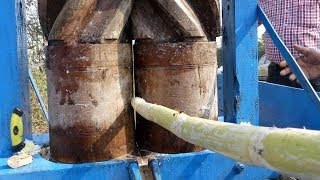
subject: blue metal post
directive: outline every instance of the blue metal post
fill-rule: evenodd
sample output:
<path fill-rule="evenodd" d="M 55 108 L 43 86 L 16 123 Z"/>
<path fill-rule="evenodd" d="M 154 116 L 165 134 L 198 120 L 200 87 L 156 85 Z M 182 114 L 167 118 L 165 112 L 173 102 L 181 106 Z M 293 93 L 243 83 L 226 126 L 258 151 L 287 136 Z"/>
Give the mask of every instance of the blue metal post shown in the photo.
<path fill-rule="evenodd" d="M 259 108 L 258 87 L 258 73 L 257 28 L 257 0 L 223 0 L 223 54 L 224 76 L 224 111 L 225 121 L 234 123 L 249 122 L 254 125 L 259 125 L 259 116 L 258 112 Z"/>
<path fill-rule="evenodd" d="M 153 170 L 153 173 L 155 180 L 161 180 L 162 179 L 160 173 L 160 168 L 157 160 L 152 160 L 151 162 L 151 166 Z"/>
<path fill-rule="evenodd" d="M 142 177 L 140 173 L 139 167 L 137 163 L 132 163 L 131 165 L 130 163 L 129 169 L 130 179 L 133 180 L 142 180 Z"/>
<path fill-rule="evenodd" d="M 25 41 L 24 24 L 23 17 L 24 19 L 24 10 L 23 12 L 24 1 L 2 0 L 0 3 L 0 18 L 1 22 L 0 29 L 0 98 L 1 105 L 0 106 L 0 157 L 5 157 L 11 154 L 11 145 L 9 128 L 11 115 L 14 108 L 17 107 L 24 111 L 23 119 L 29 121 L 29 123 L 25 123 L 25 133 L 31 136 L 30 120 L 28 104 L 29 100 L 28 87 L 27 65 Z"/>

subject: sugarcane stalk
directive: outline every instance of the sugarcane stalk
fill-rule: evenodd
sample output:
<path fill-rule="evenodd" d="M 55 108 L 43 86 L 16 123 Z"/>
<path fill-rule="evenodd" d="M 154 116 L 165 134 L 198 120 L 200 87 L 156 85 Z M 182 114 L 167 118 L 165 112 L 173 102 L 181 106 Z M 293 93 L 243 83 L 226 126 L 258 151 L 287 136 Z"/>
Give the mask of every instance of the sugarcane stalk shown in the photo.
<path fill-rule="evenodd" d="M 320 132 L 311 130 L 289 128 L 283 129 L 272 127 L 258 127 L 221 122 L 189 116 L 183 113 L 159 105 L 148 103 L 144 100 L 140 98 L 132 98 L 132 107 L 141 115 L 145 118 L 165 128 L 186 141 L 231 158 L 248 164 L 263 167 L 274 170 L 283 174 L 294 176 L 303 179 L 318 179 L 320 175 Z"/>

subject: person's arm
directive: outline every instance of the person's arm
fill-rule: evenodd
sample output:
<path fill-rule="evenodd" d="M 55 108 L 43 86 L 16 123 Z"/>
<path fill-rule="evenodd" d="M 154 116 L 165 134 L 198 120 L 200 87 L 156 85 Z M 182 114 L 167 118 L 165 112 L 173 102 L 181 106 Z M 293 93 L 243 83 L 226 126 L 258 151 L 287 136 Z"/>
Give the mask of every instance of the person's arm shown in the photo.
<path fill-rule="evenodd" d="M 302 47 L 304 46 L 295 45 L 294 47 L 296 51 L 303 55 L 295 59 L 305 74 L 311 81 L 320 78 L 320 51 L 312 48 Z M 288 63 L 285 61 L 280 62 L 280 66 L 284 68 L 280 73 L 283 76 L 290 74 L 289 79 L 292 81 L 296 80 L 296 77 L 292 72 L 290 67 L 288 67 Z"/>

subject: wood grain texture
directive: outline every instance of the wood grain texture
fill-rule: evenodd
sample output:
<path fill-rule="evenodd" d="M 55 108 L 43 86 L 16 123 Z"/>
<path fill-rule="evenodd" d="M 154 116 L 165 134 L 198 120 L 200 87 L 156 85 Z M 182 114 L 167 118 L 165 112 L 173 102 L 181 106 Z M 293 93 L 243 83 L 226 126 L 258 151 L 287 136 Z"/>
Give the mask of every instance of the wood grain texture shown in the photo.
<path fill-rule="evenodd" d="M 220 10 L 219 0 L 187 0 L 197 15 L 207 36 L 207 38 L 211 41 L 215 41 L 216 36 L 220 36 L 221 27 L 220 16 Z"/>
<path fill-rule="evenodd" d="M 47 39 L 49 35 L 52 27 L 57 17 L 62 9 L 64 5 L 67 0 L 38 0 L 38 10 L 40 23 L 44 34 Z"/>
<path fill-rule="evenodd" d="M 83 44 L 69 45 L 65 43 L 57 43 L 48 47 L 47 70 L 48 92 L 50 144 L 50 152 L 53 159 L 60 162 L 75 163 L 89 162 L 107 160 L 122 156 L 132 151 L 135 145 L 134 140 L 134 127 L 133 112 L 130 104 L 130 100 L 132 96 L 132 76 L 131 45 L 121 43 L 115 44 Z"/>
<path fill-rule="evenodd" d="M 194 12 L 187 2 L 179 0 L 174 0 L 170 1 L 164 0 L 156 0 L 161 6 L 163 10 L 171 21 L 172 21 L 176 23 L 180 26 L 184 36 L 189 37 L 204 37 L 205 35 L 200 23 L 197 17 L 194 13 Z"/>
<path fill-rule="evenodd" d="M 188 0 L 176 0 L 172 1 L 158 0 L 136 0 L 133 9 L 131 17 L 132 23 L 132 30 L 133 38 L 137 40 L 142 40 L 146 41 L 159 42 L 161 43 L 166 42 L 201 41 L 215 41 L 215 38 L 219 35 L 220 29 L 220 25 L 219 4 L 217 0 L 196 1 Z"/>
<path fill-rule="evenodd" d="M 152 1 L 146 0 L 136 0 L 133 8 L 131 16 L 132 25 L 131 32 L 132 30 L 133 39 L 140 40 L 144 40 L 156 42 L 179 42 L 183 41 L 183 35 L 181 31 L 179 31 L 179 26 L 170 20 L 168 18 L 165 14 L 161 9 L 158 4 Z"/>
<path fill-rule="evenodd" d="M 182 111 L 197 117 L 212 119 L 217 119 L 217 94 L 216 71 L 217 67 L 216 58 L 216 44 L 213 42 L 181 42 L 183 43 L 143 44 L 138 44 L 134 46 L 135 58 L 135 78 L 136 96 L 141 97 L 148 101 L 155 103 L 164 105 L 168 107 Z M 202 150 L 197 147 L 182 140 L 163 128 L 151 122 L 147 121 L 138 115 L 136 119 L 136 138 L 139 148 L 155 152 L 166 153 L 179 153 Z"/>
<path fill-rule="evenodd" d="M 49 36 L 49 40 L 58 40 L 71 41 L 76 38 L 76 37 L 79 33 L 84 25 L 85 22 L 88 16 L 93 10 L 96 4 L 96 0 L 80 0 L 76 1 L 72 0 L 68 0 L 62 9 L 54 23 L 50 32 Z"/>
<path fill-rule="evenodd" d="M 133 0 L 116 0 L 114 1 L 99 1 L 95 9 L 90 16 L 88 21 L 82 31 L 80 39 L 81 42 L 92 43 L 97 43 L 102 42 L 102 43 L 106 40 L 119 39 L 128 19 L 131 12 Z"/>
<path fill-rule="evenodd" d="M 102 0 L 82 0 L 78 1 L 66 0 L 57 2 L 55 1 L 39 0 L 38 4 L 39 8 L 39 16 L 41 25 L 44 33 L 48 40 L 61 40 L 69 43 L 73 42 L 90 43 L 108 43 L 107 40 L 116 40 L 121 39 L 121 42 L 127 41 L 123 38 L 127 39 L 130 29 L 128 29 L 128 19 L 131 13 L 133 0 L 112 0 L 108 1 Z"/>
<path fill-rule="evenodd" d="M 202 1 L 194 0 L 173 0 L 169 1 L 163 0 L 111 0 L 107 1 L 103 0 L 82 0 L 76 1 L 70 0 L 54 1 L 39 0 L 39 15 L 43 30 L 46 36 L 49 36 L 49 40 L 62 40 L 68 42 L 75 41 L 85 43 L 108 43 L 107 40 L 119 40 L 125 34 L 133 34 L 132 39 L 164 43 L 165 42 L 206 41 L 215 41 L 215 37 L 219 35 L 220 29 L 219 0 L 206 0 Z M 131 14 L 131 25 L 128 29 L 128 19 Z"/>

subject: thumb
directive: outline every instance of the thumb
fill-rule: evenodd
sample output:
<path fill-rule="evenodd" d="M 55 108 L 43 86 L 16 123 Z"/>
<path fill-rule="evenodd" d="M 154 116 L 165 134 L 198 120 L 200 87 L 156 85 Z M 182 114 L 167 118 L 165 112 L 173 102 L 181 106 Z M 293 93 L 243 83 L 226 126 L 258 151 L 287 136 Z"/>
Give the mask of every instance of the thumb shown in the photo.
<path fill-rule="evenodd" d="M 301 54 L 305 56 L 307 56 L 310 52 L 309 48 L 298 45 L 294 45 L 294 49 Z"/>

